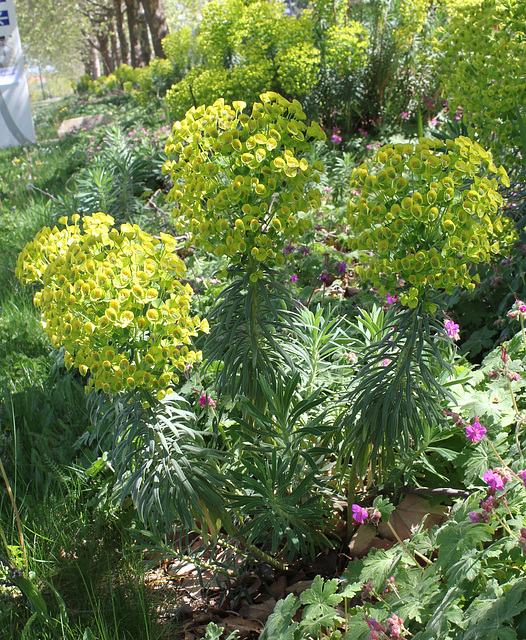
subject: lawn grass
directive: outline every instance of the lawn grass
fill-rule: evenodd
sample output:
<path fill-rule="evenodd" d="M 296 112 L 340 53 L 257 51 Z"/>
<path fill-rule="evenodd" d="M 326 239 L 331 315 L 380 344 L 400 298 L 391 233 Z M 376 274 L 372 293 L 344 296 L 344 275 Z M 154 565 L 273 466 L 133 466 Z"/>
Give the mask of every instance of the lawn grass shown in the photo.
<path fill-rule="evenodd" d="M 150 594 L 145 585 L 143 560 L 128 532 L 133 520 L 133 510 L 123 511 L 112 501 L 106 480 L 112 475 L 109 465 L 94 475 L 90 470 L 100 452 L 86 445 L 86 434 L 90 425 L 83 380 L 75 373 L 64 370 L 62 354 L 53 349 L 39 322 L 39 314 L 32 302 L 33 290 L 20 284 L 14 273 L 18 254 L 43 226 L 53 226 L 62 213 L 60 201 L 67 198 L 70 178 L 90 161 L 87 152 L 90 137 L 104 132 L 82 132 L 59 141 L 55 133 L 61 120 L 86 109 L 73 98 L 38 104 L 34 110 L 38 142 L 31 147 L 0 150 L 0 362 L 0 455 L 21 521 L 27 564 L 24 573 L 40 590 L 48 609 L 48 618 L 36 615 L 34 604 L 7 582 L 0 586 L 0 640 L 44 640 L 48 638 L 117 640 L 141 638 L 156 640 L 167 633 L 167 625 L 154 623 L 156 594 Z M 0 555 L 19 569 L 25 565 L 14 510 L 3 485 L 0 491 Z M 0 579 L 10 577 L 0 563 Z M 115 118 L 129 120 L 129 113 Z M 106 110 L 116 107 L 103 103 Z"/>

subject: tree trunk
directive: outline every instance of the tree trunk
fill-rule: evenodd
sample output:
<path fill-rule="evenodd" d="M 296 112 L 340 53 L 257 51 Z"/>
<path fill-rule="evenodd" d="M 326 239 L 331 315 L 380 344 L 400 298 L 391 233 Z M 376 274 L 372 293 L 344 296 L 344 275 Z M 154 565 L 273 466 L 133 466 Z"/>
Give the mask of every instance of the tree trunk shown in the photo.
<path fill-rule="evenodd" d="M 142 61 L 142 55 L 141 44 L 139 37 L 137 19 L 136 4 L 135 0 L 125 0 L 130 43 L 131 59 L 131 65 L 134 67 L 140 66 Z"/>
<path fill-rule="evenodd" d="M 115 69 L 119 67 L 122 63 L 120 48 L 115 26 L 115 20 L 112 20 L 114 28 L 111 30 L 110 35 L 111 52 Z"/>
<path fill-rule="evenodd" d="M 83 54 L 82 59 L 84 66 L 85 73 L 90 76 L 91 80 L 95 80 L 100 77 L 101 73 L 100 72 L 99 57 L 98 52 L 95 46 L 91 43 L 86 43 Z"/>
<path fill-rule="evenodd" d="M 162 0 L 141 0 L 150 32 L 155 56 L 159 58 L 166 58 L 162 48 L 162 39 L 169 33 L 166 17 L 162 3 Z"/>
<path fill-rule="evenodd" d="M 109 34 L 106 32 L 102 32 L 98 31 L 96 35 L 98 46 L 103 67 L 104 74 L 107 75 L 113 71 L 114 71 L 115 67 L 112 55 L 110 49 Z"/>
<path fill-rule="evenodd" d="M 114 11 L 116 31 L 118 36 L 120 51 L 121 62 L 129 65 L 131 63 L 130 50 L 127 38 L 126 37 L 124 25 L 124 18 L 122 8 L 122 0 L 114 0 Z"/>
<path fill-rule="evenodd" d="M 147 66 L 150 62 L 152 55 L 149 39 L 148 28 L 147 22 L 144 10 L 137 0 L 137 18 L 138 32 L 142 53 L 142 66 Z"/>

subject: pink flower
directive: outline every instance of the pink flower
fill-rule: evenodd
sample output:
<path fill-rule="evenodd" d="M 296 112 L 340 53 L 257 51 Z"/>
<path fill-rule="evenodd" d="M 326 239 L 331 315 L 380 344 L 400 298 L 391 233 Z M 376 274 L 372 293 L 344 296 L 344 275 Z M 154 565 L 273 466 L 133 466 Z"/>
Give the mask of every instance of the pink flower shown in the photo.
<path fill-rule="evenodd" d="M 444 326 L 445 330 L 449 337 L 453 340 L 457 340 L 460 338 L 459 329 L 459 325 L 453 322 L 453 321 L 449 319 L 445 321 Z"/>
<path fill-rule="evenodd" d="M 472 511 L 468 514 L 470 519 L 474 524 L 483 522 L 484 518 L 484 516 L 480 513 Z"/>
<path fill-rule="evenodd" d="M 526 488 L 526 470 L 521 470 L 517 472 L 517 474 L 523 481 Z"/>
<path fill-rule="evenodd" d="M 217 402 L 209 398 L 206 394 L 202 394 L 199 399 L 199 402 L 201 406 L 208 406 L 214 408 L 217 404 Z"/>
<path fill-rule="evenodd" d="M 500 469 L 488 470 L 483 476 L 484 481 L 487 483 L 492 490 L 504 490 L 505 485 L 507 484 L 508 478 Z"/>
<path fill-rule="evenodd" d="M 298 279 L 298 278 L 297 274 L 293 274 L 292 276 L 291 274 L 290 281 L 292 283 L 296 283 Z"/>
<path fill-rule="evenodd" d="M 403 634 L 407 631 L 404 627 L 403 623 L 403 619 L 395 614 L 393 614 L 391 618 L 387 618 L 386 622 L 390 625 L 390 634 L 389 638 L 393 640 L 403 640 Z"/>
<path fill-rule="evenodd" d="M 368 517 L 368 511 L 356 504 L 352 504 L 352 510 L 353 520 L 357 523 L 363 524 Z"/>
<path fill-rule="evenodd" d="M 398 298 L 394 296 L 392 296 L 389 292 L 387 295 L 387 304 L 390 305 L 391 305 L 398 301 Z"/>
<path fill-rule="evenodd" d="M 481 441 L 487 432 L 487 430 L 484 426 L 483 427 L 477 419 L 473 424 L 465 427 L 465 431 L 467 439 L 475 443 Z"/>
<path fill-rule="evenodd" d="M 516 300 L 512 308 L 507 314 L 508 317 L 513 318 L 526 318 L 526 304 L 520 300 Z"/>

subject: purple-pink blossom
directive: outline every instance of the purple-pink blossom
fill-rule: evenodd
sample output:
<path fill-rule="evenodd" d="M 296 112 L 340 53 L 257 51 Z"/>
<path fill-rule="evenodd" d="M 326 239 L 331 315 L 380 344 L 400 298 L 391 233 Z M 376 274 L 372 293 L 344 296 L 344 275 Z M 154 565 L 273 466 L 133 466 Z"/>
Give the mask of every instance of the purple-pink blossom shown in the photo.
<path fill-rule="evenodd" d="M 484 516 L 480 513 L 473 511 L 468 514 L 470 519 L 474 524 L 483 522 L 484 520 Z"/>
<path fill-rule="evenodd" d="M 335 144 L 336 143 L 342 142 L 342 137 L 338 134 L 340 134 L 340 129 L 337 127 L 333 127 L 333 135 L 332 133 L 331 138 Z"/>
<path fill-rule="evenodd" d="M 386 622 L 390 625 L 390 633 L 389 638 L 393 640 L 403 640 L 404 638 L 403 633 L 404 635 L 407 631 L 404 626 L 402 618 L 396 614 L 392 614 L 391 618 L 387 618 Z"/>
<path fill-rule="evenodd" d="M 290 282 L 292 283 L 296 283 L 298 279 L 298 278 L 297 274 L 292 274 L 290 277 Z"/>
<path fill-rule="evenodd" d="M 465 427 L 466 438 L 475 443 L 481 441 L 487 432 L 487 429 L 483 426 L 481 424 L 478 420 L 475 420 L 472 425 L 469 425 Z"/>
<path fill-rule="evenodd" d="M 520 300 L 516 300 L 512 308 L 507 314 L 508 317 L 513 318 L 526 318 L 526 304 Z"/>
<path fill-rule="evenodd" d="M 203 406 L 215 407 L 218 403 L 207 396 L 207 395 L 203 393 L 200 397 L 199 400 L 200 405 Z"/>
<path fill-rule="evenodd" d="M 505 474 L 503 474 L 499 468 L 495 470 L 489 470 L 483 474 L 483 478 L 492 490 L 504 490 L 505 485 L 507 484 L 508 478 Z"/>
<path fill-rule="evenodd" d="M 451 320 L 447 319 L 444 324 L 444 327 L 448 336 L 453 340 L 457 340 L 460 338 L 459 329 L 459 325 L 455 323 Z"/>
<path fill-rule="evenodd" d="M 390 305 L 391 305 L 397 302 L 398 300 L 399 299 L 395 296 L 392 296 L 391 293 L 388 293 L 387 296 L 387 304 Z"/>
<path fill-rule="evenodd" d="M 523 481 L 526 489 L 526 470 L 521 470 L 517 472 L 517 474 Z"/>
<path fill-rule="evenodd" d="M 357 504 L 352 504 L 352 510 L 353 520 L 357 523 L 363 524 L 368 517 L 368 511 Z"/>

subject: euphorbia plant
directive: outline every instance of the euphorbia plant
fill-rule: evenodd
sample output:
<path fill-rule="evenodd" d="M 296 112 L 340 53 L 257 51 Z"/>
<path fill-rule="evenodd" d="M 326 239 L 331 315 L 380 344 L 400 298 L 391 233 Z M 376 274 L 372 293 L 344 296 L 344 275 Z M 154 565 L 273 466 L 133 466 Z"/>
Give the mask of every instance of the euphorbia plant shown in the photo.
<path fill-rule="evenodd" d="M 304 112 L 297 101 L 290 102 L 275 92 L 261 94 L 261 101 L 254 104 L 250 115 L 243 112 L 246 106 L 242 101 L 226 104 L 222 99 L 207 107 L 191 108 L 183 120 L 175 123 L 166 147 L 168 158 L 164 168 L 170 175 L 174 184 L 169 196 L 174 203 L 173 214 L 176 228 L 187 234 L 189 244 L 228 259 L 227 275 L 230 281 L 213 313 L 214 326 L 207 348 L 208 360 L 223 363 L 217 379 L 219 391 L 229 391 L 233 397 L 239 390 L 255 402 L 259 394 L 258 381 L 260 375 L 274 376 L 279 348 L 272 337 L 275 326 L 281 321 L 280 310 L 290 302 L 288 290 L 280 284 L 273 271 L 275 267 L 283 265 L 290 246 L 312 225 L 308 211 L 319 206 L 322 196 L 317 186 L 323 166 L 318 162 L 310 163 L 307 157 L 311 149 L 311 141 L 325 139 L 325 134 L 317 123 L 306 124 Z"/>
<path fill-rule="evenodd" d="M 526 85 L 524 78 L 526 71 L 526 58 L 524 54 L 524 23 L 526 12 L 524 3 L 519 0 L 510 0 L 505 3 L 494 0 L 479 0 L 471 3 L 460 3 L 450 8 L 451 17 L 440 33 L 442 56 L 439 60 L 443 93 L 453 111 L 462 106 L 463 121 L 468 127 L 469 135 L 491 149 L 494 153 L 506 158 L 508 168 L 525 163 L 526 141 L 525 116 Z"/>
<path fill-rule="evenodd" d="M 437 313 L 443 293 L 452 293 L 456 287 L 473 288 L 477 279 L 470 275 L 470 265 L 489 261 L 511 243 L 515 237 L 511 221 L 498 213 L 503 200 L 497 190 L 500 182 L 509 185 L 506 170 L 496 167 L 490 154 L 468 138 L 462 137 L 454 141 L 443 142 L 421 138 L 417 144 L 387 145 L 379 149 L 371 163 L 356 168 L 351 177 L 351 187 L 357 195 L 349 202 L 348 221 L 350 226 L 349 249 L 361 252 L 361 263 L 356 269 L 357 274 L 382 294 L 399 295 L 401 303 L 393 317 L 391 330 L 366 350 L 363 367 L 350 395 L 350 409 L 345 420 L 347 434 L 345 447 L 353 461 L 349 481 L 349 505 L 354 494 L 356 478 L 364 475 L 369 462 L 379 461 L 380 467 L 393 459 L 394 448 L 404 452 L 422 437 L 424 425 L 441 422 L 440 400 L 446 393 L 444 386 L 437 379 L 449 365 L 441 352 L 440 343 L 448 339 L 448 333 Z"/>

